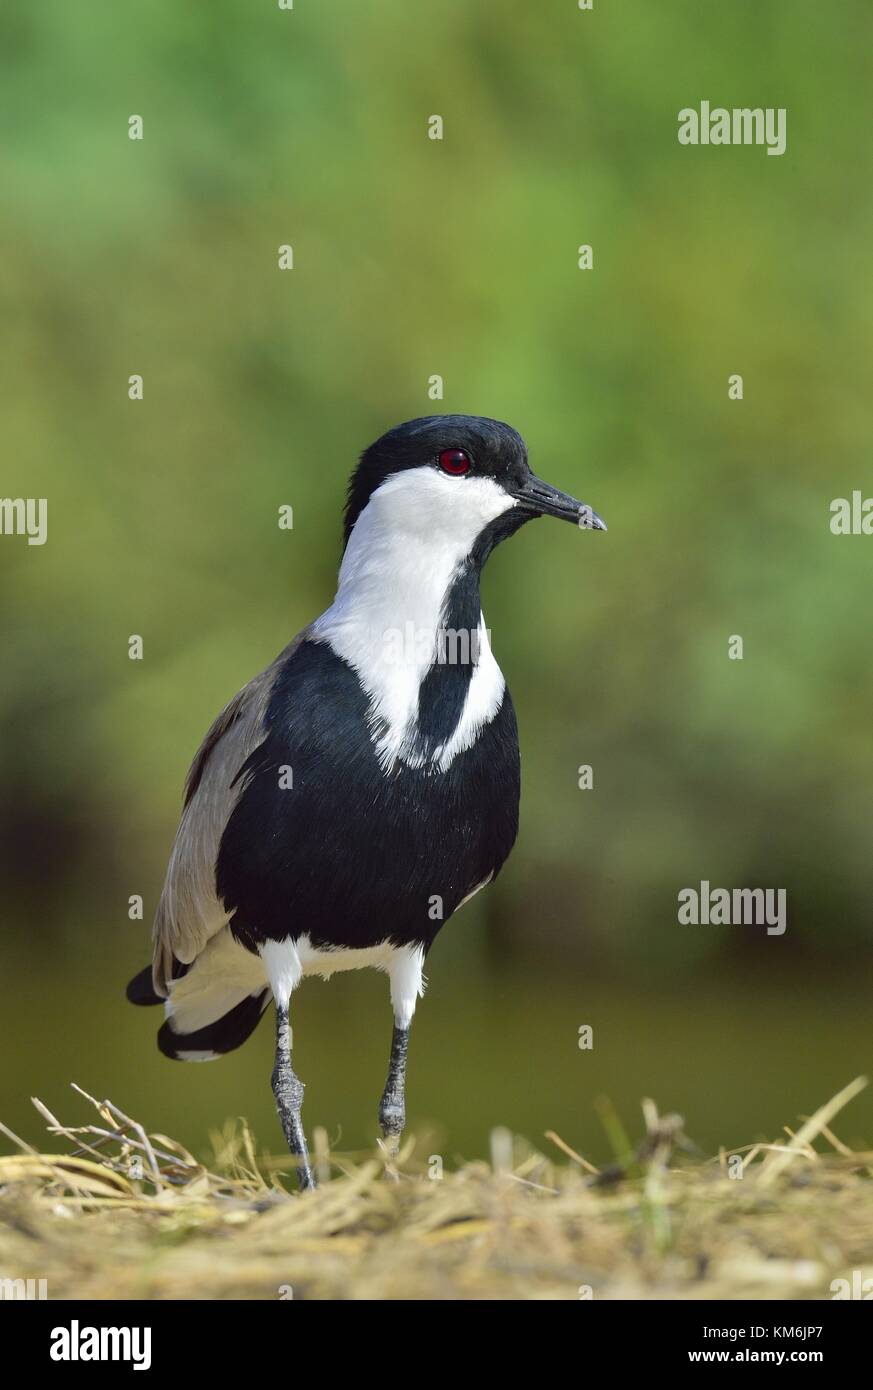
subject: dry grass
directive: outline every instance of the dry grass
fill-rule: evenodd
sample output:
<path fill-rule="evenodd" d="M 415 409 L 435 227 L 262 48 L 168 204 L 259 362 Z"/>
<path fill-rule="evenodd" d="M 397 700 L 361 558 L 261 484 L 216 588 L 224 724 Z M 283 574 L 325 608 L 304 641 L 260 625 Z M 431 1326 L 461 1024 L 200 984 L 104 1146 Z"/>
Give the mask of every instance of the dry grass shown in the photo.
<path fill-rule="evenodd" d="M 35 1101 L 53 1136 L 66 1142 L 66 1154 L 37 1153 L 0 1126 L 19 1151 L 0 1157 L 0 1278 L 46 1278 L 49 1298 L 276 1299 L 286 1297 L 360 1299 L 573 1299 L 662 1298 L 830 1298 L 830 1281 L 858 1270 L 873 1278 L 873 1152 L 852 1152 L 834 1135 L 830 1121 L 866 1084 L 859 1078 L 783 1139 L 704 1159 L 691 1153 L 677 1117 L 659 1117 L 652 1102 L 644 1102 L 645 1137 L 633 1150 L 612 1114 L 605 1115 L 619 1158 L 600 1173 L 554 1134 L 546 1135 L 548 1156 L 499 1130 L 492 1138 L 492 1163 L 471 1163 L 436 1180 L 411 1139 L 400 1156 L 400 1181 L 387 1181 L 382 1157 L 329 1154 L 323 1132 L 314 1136 L 323 1186 L 302 1198 L 289 1191 L 289 1164 L 259 1157 L 245 1124 L 230 1127 L 215 1143 L 215 1160 L 206 1168 L 166 1136 L 148 1134 L 115 1106 L 76 1092 L 97 1110 L 97 1122 L 65 1126 Z"/>

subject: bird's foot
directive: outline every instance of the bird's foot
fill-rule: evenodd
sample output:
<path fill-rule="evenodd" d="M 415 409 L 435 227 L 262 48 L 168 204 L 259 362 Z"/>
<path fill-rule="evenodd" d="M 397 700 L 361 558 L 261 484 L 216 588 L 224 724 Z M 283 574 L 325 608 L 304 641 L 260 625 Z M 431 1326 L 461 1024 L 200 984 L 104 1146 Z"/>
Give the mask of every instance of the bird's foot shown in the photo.
<path fill-rule="evenodd" d="M 310 1164 L 307 1152 L 304 1149 L 303 1153 L 295 1155 L 297 1159 L 297 1173 L 298 1185 L 300 1192 L 315 1189 L 318 1185 L 313 1171 Z"/>
<path fill-rule="evenodd" d="M 316 1183 L 309 1159 L 301 1115 L 304 1087 L 287 1062 L 279 1061 L 273 1071 L 272 1083 L 278 1113 L 289 1150 L 295 1159 L 298 1184 L 300 1191 L 316 1188 Z"/>
<path fill-rule="evenodd" d="M 395 1181 L 399 1180 L 399 1172 L 397 1166 L 401 1137 L 405 1124 L 405 1108 L 403 1096 L 393 1092 L 386 1091 L 382 1098 L 379 1115 L 382 1137 L 378 1142 L 385 1164 L 385 1176 L 388 1180 Z"/>
<path fill-rule="evenodd" d="M 382 1155 L 384 1166 L 383 1175 L 387 1181 L 398 1182 L 400 1176 L 397 1164 L 399 1148 L 399 1137 L 388 1137 L 378 1138 L 378 1146 Z"/>

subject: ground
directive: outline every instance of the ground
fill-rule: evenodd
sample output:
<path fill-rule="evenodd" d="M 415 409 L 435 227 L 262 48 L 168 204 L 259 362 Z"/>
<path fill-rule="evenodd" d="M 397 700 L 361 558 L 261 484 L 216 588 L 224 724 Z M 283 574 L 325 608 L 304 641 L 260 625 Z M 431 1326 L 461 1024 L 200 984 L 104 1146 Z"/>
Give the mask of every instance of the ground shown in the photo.
<path fill-rule="evenodd" d="M 861 1078 L 776 1142 L 704 1157 L 686 1141 L 678 1116 L 659 1117 L 652 1102 L 643 1103 L 644 1136 L 634 1147 L 618 1137 L 616 1164 L 599 1172 L 551 1133 L 536 1148 L 500 1130 L 492 1138 L 492 1160 L 441 1174 L 411 1137 L 398 1158 L 398 1178 L 386 1174 L 386 1157 L 329 1154 L 323 1133 L 315 1136 L 322 1185 L 315 1193 L 296 1194 L 287 1161 L 259 1155 L 245 1126 L 236 1124 L 215 1140 L 215 1161 L 206 1167 L 163 1135 L 148 1135 L 113 1104 L 78 1095 L 97 1109 L 97 1121 L 69 1128 L 37 1104 L 61 1153 L 39 1154 L 4 1131 L 15 1152 L 0 1157 L 0 1279 L 45 1279 L 48 1298 L 568 1300 L 591 1299 L 828 1299 L 873 1287 L 873 1153 L 849 1151 L 830 1127 L 835 1114 L 865 1085 Z"/>

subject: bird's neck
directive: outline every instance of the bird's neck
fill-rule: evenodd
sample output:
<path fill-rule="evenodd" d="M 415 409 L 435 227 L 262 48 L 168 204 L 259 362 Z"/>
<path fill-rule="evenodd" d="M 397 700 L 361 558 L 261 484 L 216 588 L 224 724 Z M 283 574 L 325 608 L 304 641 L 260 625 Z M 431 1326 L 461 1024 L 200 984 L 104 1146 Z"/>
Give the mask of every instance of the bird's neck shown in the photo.
<path fill-rule="evenodd" d="M 313 638 L 324 641 L 355 670 L 370 700 L 370 721 L 379 756 L 386 768 L 398 759 L 416 766 L 447 762 L 472 741 L 479 727 L 496 713 L 503 695 L 503 680 L 492 654 L 480 607 L 479 565 L 469 552 L 469 544 L 438 534 L 405 534 L 360 523 L 367 519 L 362 516 L 352 533 L 342 563 L 336 600 L 313 626 Z"/>

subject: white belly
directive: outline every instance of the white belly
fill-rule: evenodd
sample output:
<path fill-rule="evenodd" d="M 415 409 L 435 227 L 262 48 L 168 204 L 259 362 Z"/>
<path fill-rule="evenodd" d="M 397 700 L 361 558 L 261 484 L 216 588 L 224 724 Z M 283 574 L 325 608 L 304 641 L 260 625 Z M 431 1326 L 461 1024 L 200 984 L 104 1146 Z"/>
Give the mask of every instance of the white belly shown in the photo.
<path fill-rule="evenodd" d="M 296 949 L 304 977 L 314 975 L 327 979 L 334 973 L 365 968 L 374 968 L 388 972 L 396 961 L 399 951 L 408 952 L 409 948 L 399 948 L 386 942 L 365 949 L 341 948 L 319 948 L 312 945 L 308 936 L 302 936 L 296 943 Z"/>
<path fill-rule="evenodd" d="M 302 977 L 316 974 L 326 979 L 335 973 L 369 967 L 383 971 L 389 976 L 391 997 L 397 1024 L 407 1028 L 413 1015 L 417 999 L 423 993 L 424 983 L 422 972 L 423 950 L 418 945 L 396 946 L 386 941 L 372 948 L 358 949 L 345 948 L 327 949 L 314 947 L 307 935 L 293 942 L 289 939 L 282 942 L 271 941 L 263 944 L 259 951 L 273 994 L 277 1001 L 285 1004 Z"/>

